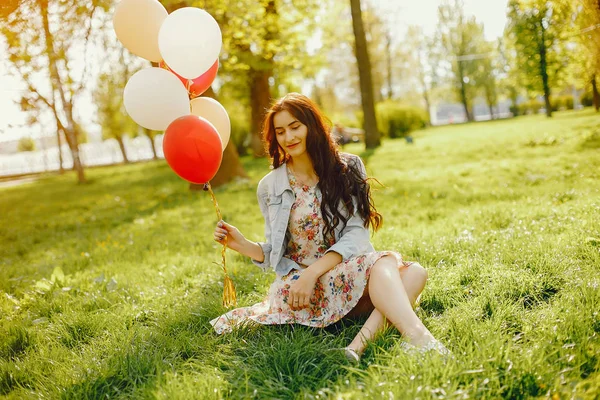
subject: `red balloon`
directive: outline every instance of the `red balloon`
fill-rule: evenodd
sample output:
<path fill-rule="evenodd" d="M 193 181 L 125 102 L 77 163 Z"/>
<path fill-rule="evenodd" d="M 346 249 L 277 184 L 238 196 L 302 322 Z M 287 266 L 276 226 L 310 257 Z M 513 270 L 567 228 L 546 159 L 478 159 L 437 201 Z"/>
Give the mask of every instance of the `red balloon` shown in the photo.
<path fill-rule="evenodd" d="M 199 96 L 207 90 L 212 84 L 217 74 L 219 66 L 219 60 L 217 59 L 210 69 L 197 78 L 192 79 L 188 79 L 181 76 L 174 71 L 170 69 L 164 61 L 160 61 L 159 66 L 160 67 L 168 70 L 177 76 L 187 88 L 190 98 L 194 98 Z"/>
<path fill-rule="evenodd" d="M 187 115 L 174 120 L 166 129 L 163 139 L 163 151 L 165 159 L 174 172 L 182 178 L 192 183 L 203 184 L 211 180 L 217 172 L 222 161 L 222 144 L 221 139 L 215 127 L 206 119 L 193 115 Z"/>

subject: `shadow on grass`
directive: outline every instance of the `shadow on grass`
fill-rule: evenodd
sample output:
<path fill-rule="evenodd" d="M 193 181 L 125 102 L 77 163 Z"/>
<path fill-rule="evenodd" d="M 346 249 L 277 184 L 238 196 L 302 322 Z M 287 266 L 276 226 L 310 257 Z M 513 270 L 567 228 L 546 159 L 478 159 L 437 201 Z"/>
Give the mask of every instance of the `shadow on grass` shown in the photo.
<path fill-rule="evenodd" d="M 138 343 L 124 354 L 113 357 L 109 363 L 109 370 L 105 374 L 89 380 L 85 380 L 66 389 L 62 394 L 61 398 L 68 399 L 111 398 L 117 396 L 125 396 L 133 394 L 138 389 L 149 386 L 153 386 L 161 371 L 161 364 L 164 364 L 161 351 L 157 351 L 140 343 Z"/>

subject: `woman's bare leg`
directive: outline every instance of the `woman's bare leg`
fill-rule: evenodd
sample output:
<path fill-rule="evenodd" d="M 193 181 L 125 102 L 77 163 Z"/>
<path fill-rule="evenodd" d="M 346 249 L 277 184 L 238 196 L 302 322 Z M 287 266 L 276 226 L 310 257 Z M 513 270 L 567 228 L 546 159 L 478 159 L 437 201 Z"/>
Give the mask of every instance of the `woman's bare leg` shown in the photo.
<path fill-rule="evenodd" d="M 423 290 L 427 280 L 427 272 L 419 263 L 413 263 L 409 266 L 400 268 L 399 272 L 401 280 L 409 300 L 412 305 L 414 305 L 418 297 Z M 377 308 L 371 312 L 369 317 L 357 335 L 348 347 L 354 350 L 359 354 L 362 354 L 368 341 L 373 339 L 378 333 L 385 328 L 386 320 L 381 312 Z"/>
<path fill-rule="evenodd" d="M 404 335 L 408 338 L 411 343 L 419 347 L 425 345 L 429 342 L 434 339 L 430 332 L 423 324 L 417 316 L 412 308 L 411 302 L 401 280 L 397 265 L 396 259 L 392 256 L 384 256 L 373 265 L 369 279 L 368 288 L 370 298 L 375 308 L 384 316 Z M 375 326 L 375 323 L 380 323 L 375 315 L 371 326 Z"/>
<path fill-rule="evenodd" d="M 408 338 L 411 343 L 417 346 L 422 346 L 434 339 L 430 332 L 423 324 L 417 316 L 414 311 L 401 279 L 397 266 L 397 262 L 395 258 L 391 256 L 384 256 L 373 265 L 370 276 L 368 285 L 370 298 L 375 308 L 381 312 L 400 332 Z"/>

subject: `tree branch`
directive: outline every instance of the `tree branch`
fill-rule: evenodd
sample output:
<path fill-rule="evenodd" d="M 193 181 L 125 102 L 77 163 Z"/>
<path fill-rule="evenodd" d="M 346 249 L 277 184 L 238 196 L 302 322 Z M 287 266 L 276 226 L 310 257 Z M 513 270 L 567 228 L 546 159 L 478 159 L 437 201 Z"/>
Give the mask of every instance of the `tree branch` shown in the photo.
<path fill-rule="evenodd" d="M 84 67 L 81 75 L 80 82 L 77 88 L 72 91 L 70 101 L 72 105 L 74 95 L 78 94 L 79 92 L 83 90 L 84 86 L 84 79 L 88 69 L 88 65 L 87 58 L 88 60 L 89 41 L 91 34 L 93 22 L 93 17 L 96 10 L 98 6 L 94 1 L 92 4 L 92 8 L 89 15 L 89 25 L 87 31 L 85 35 L 84 56 Z"/>

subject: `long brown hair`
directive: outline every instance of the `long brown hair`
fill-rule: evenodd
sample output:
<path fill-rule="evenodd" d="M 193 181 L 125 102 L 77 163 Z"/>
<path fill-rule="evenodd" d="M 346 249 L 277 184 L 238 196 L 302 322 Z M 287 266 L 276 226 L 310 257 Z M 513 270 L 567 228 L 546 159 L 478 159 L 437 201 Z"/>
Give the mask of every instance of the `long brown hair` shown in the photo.
<path fill-rule="evenodd" d="M 318 186 L 322 194 L 321 210 L 325 223 L 324 234 L 326 238 L 333 237 L 335 227 L 341 223 L 345 226 L 350 216 L 357 212 L 363 218 L 365 228 L 373 227 L 374 232 L 382 225 L 383 219 L 376 209 L 371 196 L 370 185 L 362 175 L 359 165 L 355 165 L 342 156 L 331 134 L 331 123 L 321 112 L 316 104 L 306 96 L 296 93 L 290 93 L 274 103 L 265 115 L 263 130 L 263 139 L 267 150 L 272 160 L 273 168 L 277 168 L 287 161 L 289 157 L 279 145 L 276 138 L 274 123 L 274 117 L 278 112 L 287 111 L 307 127 L 306 147 L 307 151 L 319 180 Z M 339 211 L 340 201 L 344 204 L 348 212 L 347 217 Z M 352 200 L 353 195 L 357 199 L 356 208 Z"/>

